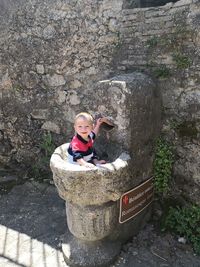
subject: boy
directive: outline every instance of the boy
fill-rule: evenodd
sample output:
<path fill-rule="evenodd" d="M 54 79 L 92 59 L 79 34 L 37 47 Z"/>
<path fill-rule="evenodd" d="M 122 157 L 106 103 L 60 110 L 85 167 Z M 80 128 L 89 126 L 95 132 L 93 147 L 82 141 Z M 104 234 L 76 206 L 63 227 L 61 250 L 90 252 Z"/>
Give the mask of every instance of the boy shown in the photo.
<path fill-rule="evenodd" d="M 74 126 L 75 132 L 75 136 L 73 137 L 68 149 L 69 159 L 70 162 L 77 162 L 79 165 L 84 166 L 89 168 L 93 168 L 95 164 L 105 164 L 106 162 L 107 161 L 97 159 L 97 156 L 93 147 L 94 140 L 99 131 L 100 126 L 103 122 L 107 121 L 106 118 L 101 118 L 97 119 L 96 125 L 94 127 L 94 121 L 92 116 L 88 113 L 83 112 L 78 114 L 75 118 Z"/>

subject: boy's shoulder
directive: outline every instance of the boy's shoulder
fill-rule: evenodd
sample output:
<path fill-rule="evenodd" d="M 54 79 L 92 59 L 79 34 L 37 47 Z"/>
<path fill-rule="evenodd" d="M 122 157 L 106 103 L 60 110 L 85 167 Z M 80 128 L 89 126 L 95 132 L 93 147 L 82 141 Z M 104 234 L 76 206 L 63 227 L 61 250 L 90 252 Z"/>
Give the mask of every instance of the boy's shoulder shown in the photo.
<path fill-rule="evenodd" d="M 79 138 L 76 136 L 78 135 L 74 135 L 71 140 L 71 143 L 80 142 Z"/>

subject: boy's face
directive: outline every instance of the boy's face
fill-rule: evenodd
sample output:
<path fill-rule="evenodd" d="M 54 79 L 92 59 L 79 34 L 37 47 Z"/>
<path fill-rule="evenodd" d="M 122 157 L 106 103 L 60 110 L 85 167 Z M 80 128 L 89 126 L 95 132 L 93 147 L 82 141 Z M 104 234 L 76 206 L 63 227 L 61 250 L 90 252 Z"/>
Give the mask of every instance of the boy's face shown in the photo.
<path fill-rule="evenodd" d="M 93 125 L 89 122 L 88 121 L 87 119 L 82 118 L 78 118 L 75 123 L 74 126 L 74 128 L 77 134 L 78 133 L 83 139 L 87 139 L 89 134 L 90 134 L 93 129 Z"/>

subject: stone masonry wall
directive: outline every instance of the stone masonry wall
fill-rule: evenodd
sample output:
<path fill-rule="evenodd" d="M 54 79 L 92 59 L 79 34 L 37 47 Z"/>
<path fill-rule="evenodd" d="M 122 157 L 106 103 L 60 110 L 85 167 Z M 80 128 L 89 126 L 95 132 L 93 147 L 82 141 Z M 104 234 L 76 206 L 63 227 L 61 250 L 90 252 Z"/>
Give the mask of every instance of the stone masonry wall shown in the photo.
<path fill-rule="evenodd" d="M 40 146 L 43 135 L 50 131 L 57 146 L 65 142 L 73 135 L 73 121 L 74 115 L 81 111 L 95 109 L 94 103 L 90 101 L 88 96 L 91 94 L 96 82 L 111 75 L 112 71 L 111 64 L 113 54 L 118 44 L 119 35 L 118 28 L 118 18 L 121 14 L 122 0 L 89 0 L 71 1 L 51 0 L 46 1 L 32 0 L 26 1 L 22 0 L 12 1 L 2 1 L 0 16 L 0 56 L 1 60 L 0 65 L 0 138 L 1 142 L 0 155 L 0 162 L 4 165 L 13 162 L 26 165 L 30 165 L 40 152 Z"/>
<path fill-rule="evenodd" d="M 158 88 L 161 92 L 163 100 L 163 132 L 167 137 L 175 146 L 176 154 L 174 169 L 174 174 L 176 178 L 176 186 L 182 191 L 184 195 L 197 202 L 200 203 L 199 195 L 200 191 L 200 110 L 200 37 L 199 33 L 200 25 L 200 1 L 182 0 L 175 3 L 170 3 L 161 7 L 137 9 L 123 9 L 123 17 L 121 32 L 121 46 L 119 49 L 119 59 L 116 63 L 117 67 L 120 72 L 128 72 L 139 69 L 153 76 L 158 82 Z"/>

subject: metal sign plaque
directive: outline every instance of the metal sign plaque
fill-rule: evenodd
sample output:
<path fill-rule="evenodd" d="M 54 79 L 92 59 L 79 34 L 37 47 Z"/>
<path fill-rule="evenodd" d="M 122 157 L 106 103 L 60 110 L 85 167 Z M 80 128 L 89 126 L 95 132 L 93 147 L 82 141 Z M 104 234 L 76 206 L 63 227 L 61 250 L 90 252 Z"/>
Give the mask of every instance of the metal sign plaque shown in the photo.
<path fill-rule="evenodd" d="M 127 192 L 122 195 L 120 199 L 120 208 L 119 223 L 123 223 L 129 220 L 135 216 L 143 210 L 153 201 L 154 191 L 153 181 L 153 177 L 152 177 L 147 180 L 138 186 Z"/>

